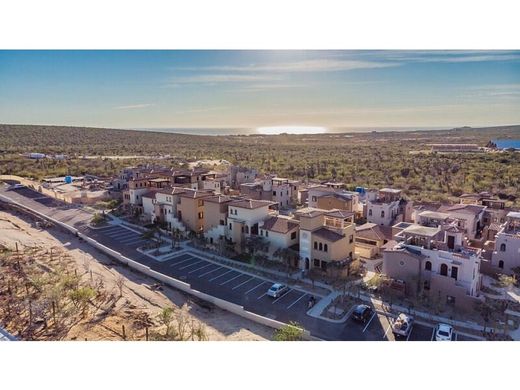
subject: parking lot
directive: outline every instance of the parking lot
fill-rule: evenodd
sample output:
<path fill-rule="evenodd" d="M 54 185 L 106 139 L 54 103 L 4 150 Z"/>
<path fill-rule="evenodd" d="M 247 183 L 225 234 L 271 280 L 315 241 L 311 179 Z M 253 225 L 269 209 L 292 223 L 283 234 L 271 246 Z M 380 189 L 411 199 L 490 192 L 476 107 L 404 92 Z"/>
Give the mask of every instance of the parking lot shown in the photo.
<path fill-rule="evenodd" d="M 254 310 L 254 312 L 276 319 L 291 318 L 295 315 L 305 315 L 310 295 L 304 291 L 291 288 L 276 299 L 267 295 L 267 291 L 274 282 L 214 263 L 196 255 L 184 253 L 182 254 L 173 254 L 157 263 L 152 268 L 191 284 L 192 287 L 218 297 Z"/>
<path fill-rule="evenodd" d="M 415 322 L 412 327 L 411 331 L 407 337 L 397 336 L 392 333 L 392 324 L 395 318 L 391 315 L 374 312 L 370 318 L 364 323 L 355 321 L 349 318 L 346 325 L 352 333 L 353 339 L 359 340 L 380 341 L 435 341 L 435 328 L 424 324 Z M 452 341 L 475 341 L 476 339 L 466 336 L 462 336 L 454 330 Z"/>
<path fill-rule="evenodd" d="M 105 236 L 116 242 L 127 246 L 138 247 L 144 245 L 148 240 L 143 239 L 141 233 L 119 225 L 112 225 L 110 226 L 101 228 L 96 230 Z"/>

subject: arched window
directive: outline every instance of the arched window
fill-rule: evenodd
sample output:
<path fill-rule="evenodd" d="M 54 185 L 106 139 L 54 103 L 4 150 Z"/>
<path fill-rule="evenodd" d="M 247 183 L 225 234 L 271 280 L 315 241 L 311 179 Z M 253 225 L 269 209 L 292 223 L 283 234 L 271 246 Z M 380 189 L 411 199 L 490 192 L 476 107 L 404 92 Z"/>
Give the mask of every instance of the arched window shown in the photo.
<path fill-rule="evenodd" d="M 443 276 L 447 276 L 448 272 L 448 266 L 445 264 L 441 264 L 440 270 L 440 274 Z"/>
<path fill-rule="evenodd" d="M 324 244 L 324 252 L 327 252 L 328 250 L 328 245 L 326 244 Z"/>
<path fill-rule="evenodd" d="M 385 212 L 383 211 L 385 210 L 381 211 L 381 218 L 384 218 L 385 216 Z"/>
<path fill-rule="evenodd" d="M 500 250 L 501 252 L 505 252 L 506 250 L 506 244 L 504 243 L 503 242 L 500 246 Z"/>
<path fill-rule="evenodd" d="M 372 216 L 372 209 L 369 209 L 369 216 Z"/>
<path fill-rule="evenodd" d="M 431 271 L 432 267 L 432 263 L 430 261 L 426 261 L 425 266 L 425 270 Z"/>
<path fill-rule="evenodd" d="M 504 268 L 504 261 L 502 260 L 500 260 L 498 264 L 498 267 L 502 269 Z"/>
<path fill-rule="evenodd" d="M 319 243 L 319 250 L 322 251 L 323 250 L 323 246 L 322 243 Z"/>

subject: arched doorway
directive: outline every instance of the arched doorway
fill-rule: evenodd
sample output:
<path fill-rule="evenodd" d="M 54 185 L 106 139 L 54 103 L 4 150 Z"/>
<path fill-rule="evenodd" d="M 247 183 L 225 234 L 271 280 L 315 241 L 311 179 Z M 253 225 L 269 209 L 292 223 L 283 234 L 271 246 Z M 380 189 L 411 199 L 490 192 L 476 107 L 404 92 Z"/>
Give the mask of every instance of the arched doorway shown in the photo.
<path fill-rule="evenodd" d="M 306 257 L 305 260 L 305 269 L 308 270 L 309 270 L 310 266 L 310 262 L 308 257 Z"/>
<path fill-rule="evenodd" d="M 441 264 L 440 270 L 440 274 L 443 276 L 447 276 L 448 272 L 448 266 L 445 264 Z"/>

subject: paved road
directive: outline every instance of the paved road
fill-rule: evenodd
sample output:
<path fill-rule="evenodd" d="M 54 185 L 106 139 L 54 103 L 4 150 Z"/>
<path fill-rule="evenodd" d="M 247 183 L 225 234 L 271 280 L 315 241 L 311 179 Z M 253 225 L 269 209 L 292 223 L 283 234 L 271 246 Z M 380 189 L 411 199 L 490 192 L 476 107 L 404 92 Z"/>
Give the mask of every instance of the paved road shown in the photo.
<path fill-rule="evenodd" d="M 376 341 L 395 340 L 390 328 L 392 318 L 377 313 L 364 325 L 348 319 L 346 323 L 338 324 L 315 318 L 306 314 L 308 300 L 310 295 L 305 291 L 292 288 L 284 295 L 276 299 L 267 296 L 266 292 L 275 280 L 266 280 L 212 262 L 208 259 L 195 254 L 183 253 L 172 253 L 160 261 L 151 258 L 136 250 L 145 243 L 139 232 L 124 226 L 109 226 L 99 229 L 92 229 L 85 225 L 92 218 L 92 214 L 76 206 L 67 205 L 29 189 L 7 190 L 7 186 L 0 184 L 0 194 L 51 217 L 71 225 L 103 244 L 159 272 L 186 282 L 196 289 L 222 299 L 241 305 L 247 310 L 263 316 L 285 322 L 296 321 L 301 324 L 314 336 L 327 340 L 367 340 Z M 433 327 L 415 324 L 407 341 L 428 341 L 433 339 Z M 467 340 L 467 338 L 456 336 L 457 340 Z"/>

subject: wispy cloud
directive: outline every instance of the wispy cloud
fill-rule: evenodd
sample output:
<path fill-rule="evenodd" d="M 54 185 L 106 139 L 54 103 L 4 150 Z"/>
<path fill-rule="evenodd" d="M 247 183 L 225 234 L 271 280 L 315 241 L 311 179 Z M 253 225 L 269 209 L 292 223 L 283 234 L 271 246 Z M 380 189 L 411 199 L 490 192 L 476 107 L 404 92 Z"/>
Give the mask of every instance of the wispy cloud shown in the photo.
<path fill-rule="evenodd" d="M 520 98 L 520 83 L 511 83 L 509 84 L 496 84 L 476 86 L 472 87 L 468 87 L 464 93 L 459 97 L 466 98 L 495 98 L 512 99 L 516 99 Z"/>
<path fill-rule="evenodd" d="M 202 113 L 218 111 L 223 111 L 231 108 L 232 107 L 224 106 L 219 106 L 217 107 L 207 107 L 190 109 L 175 111 L 172 113 L 177 115 L 181 114 Z"/>
<path fill-rule="evenodd" d="M 426 50 L 422 51 L 393 51 L 371 52 L 361 54 L 369 57 L 374 56 L 378 58 L 383 58 L 390 61 L 395 61 L 401 63 L 415 62 L 432 63 L 459 63 L 480 62 L 503 61 L 513 61 L 520 60 L 520 53 L 511 51 L 429 51 Z"/>
<path fill-rule="evenodd" d="M 390 63 L 381 61 L 357 60 L 353 59 L 338 59 L 322 58 L 287 62 L 283 62 L 264 64 L 255 64 L 232 66 L 227 66 L 189 67 L 184 67 L 174 68 L 175 70 L 192 71 L 223 72 L 236 72 L 241 73 L 250 72 L 259 73 L 257 72 L 276 73 L 307 72 L 329 72 L 346 71 L 358 69 L 371 69 L 398 66 L 399 64 L 394 62 Z"/>
<path fill-rule="evenodd" d="M 114 109 L 118 110 L 137 109 L 149 107 L 156 105 L 152 103 L 145 103 L 143 104 L 126 105 L 114 107 Z"/>

